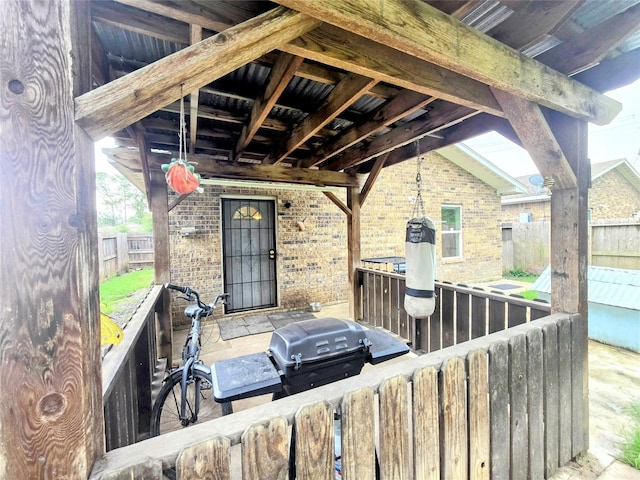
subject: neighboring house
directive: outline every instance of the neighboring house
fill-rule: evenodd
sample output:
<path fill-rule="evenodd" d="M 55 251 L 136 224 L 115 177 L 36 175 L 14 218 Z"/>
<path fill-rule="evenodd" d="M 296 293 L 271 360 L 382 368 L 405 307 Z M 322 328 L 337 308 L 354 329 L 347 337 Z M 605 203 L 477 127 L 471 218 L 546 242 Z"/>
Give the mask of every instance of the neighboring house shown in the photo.
<path fill-rule="evenodd" d="M 636 220 L 640 219 L 640 174 L 625 158 L 600 163 L 592 164 L 591 179 L 592 183 L 589 193 L 589 203 L 590 221 L 617 219 Z M 516 178 L 519 182 L 528 187 L 528 193 L 511 195 L 502 197 L 503 224 L 513 224 L 546 221 L 550 220 L 550 199 L 547 189 L 543 187 L 543 178 L 539 175 L 529 175 Z"/>
<path fill-rule="evenodd" d="M 173 283 L 191 285 L 212 297 L 214 293 L 225 291 L 232 295 L 228 313 L 273 308 L 303 308 L 313 301 L 324 303 L 347 299 L 347 232 L 345 214 L 320 189 L 279 184 L 265 184 L 246 187 L 230 186 L 226 181 L 204 181 L 204 193 L 192 194 L 170 211 L 171 277 Z M 437 279 L 455 282 L 487 280 L 500 277 L 502 273 L 501 216 L 500 195 L 524 190 L 518 182 L 469 149 L 448 147 L 424 156 L 421 169 L 422 189 L 426 215 L 433 219 L 437 226 Z M 404 256 L 406 222 L 411 218 L 417 193 L 416 184 L 417 163 L 415 159 L 382 169 L 361 210 L 361 257 Z M 340 189 L 325 189 L 337 197 L 346 204 L 346 193 Z M 171 193 L 169 204 L 177 197 Z"/>

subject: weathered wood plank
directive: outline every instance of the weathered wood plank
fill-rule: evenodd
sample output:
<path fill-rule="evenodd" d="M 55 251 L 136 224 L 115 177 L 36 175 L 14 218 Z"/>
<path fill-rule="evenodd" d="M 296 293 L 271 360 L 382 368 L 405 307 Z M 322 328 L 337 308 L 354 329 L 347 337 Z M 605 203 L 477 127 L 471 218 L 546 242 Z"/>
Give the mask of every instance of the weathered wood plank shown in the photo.
<path fill-rule="evenodd" d="M 472 294 L 471 317 L 471 338 L 477 338 L 486 335 L 487 325 L 487 299 L 473 295 Z"/>
<path fill-rule="evenodd" d="M 583 389 L 584 376 L 588 376 L 584 369 L 587 364 L 584 360 L 586 355 L 585 348 L 588 348 L 587 343 L 587 335 L 584 321 L 578 314 L 571 317 L 571 342 L 572 346 L 571 355 L 572 415 L 572 458 L 585 451 L 586 451 L 588 443 L 588 428 L 585 432 L 585 405 L 588 399 L 584 394 Z"/>
<path fill-rule="evenodd" d="M 490 466 L 492 480 L 510 480 L 510 463 L 511 451 L 509 409 L 509 347 L 507 342 L 499 342 L 489 346 L 489 374 L 491 423 L 490 427 L 491 459 Z"/>
<path fill-rule="evenodd" d="M 527 322 L 526 316 L 527 312 L 527 308 L 523 306 L 519 305 L 514 305 L 508 304 L 507 308 L 508 312 L 507 316 L 508 328 L 510 328 Z"/>
<path fill-rule="evenodd" d="M 568 319 L 563 319 L 558 322 L 558 344 L 559 376 L 558 380 L 559 390 L 559 465 L 563 466 L 572 459 L 572 414 L 571 410 L 572 406 L 571 359 L 571 326 Z"/>
<path fill-rule="evenodd" d="M 442 335 L 442 348 L 444 348 L 455 344 L 455 323 L 454 310 L 455 294 L 453 290 L 449 288 L 442 288 L 441 293 Z"/>
<path fill-rule="evenodd" d="M 112 471 L 104 474 L 101 478 L 104 480 L 120 480 L 143 479 L 158 479 L 162 478 L 162 463 L 158 460 L 147 458 L 144 462 L 122 468 L 116 471 Z"/>
<path fill-rule="evenodd" d="M 505 329 L 505 301 L 497 299 L 491 298 L 489 300 L 489 310 L 488 329 L 488 333 L 494 333 Z"/>
<path fill-rule="evenodd" d="M 347 253 L 348 285 L 349 311 L 351 318 L 355 318 L 355 312 L 356 308 L 355 304 L 360 287 L 357 281 L 358 277 L 356 269 L 360 266 L 361 256 L 361 210 L 359 190 L 359 186 L 347 187 L 347 206 L 351 212 L 347 217 L 347 239 L 348 249 Z"/>
<path fill-rule="evenodd" d="M 527 333 L 527 382 L 529 443 L 528 447 L 529 465 L 529 478 L 544 478 L 545 462 L 545 451 L 544 434 L 545 430 L 544 409 L 544 379 L 543 356 L 543 330 L 537 329 Z"/>
<path fill-rule="evenodd" d="M 347 394 L 342 401 L 341 448 L 342 454 L 341 458 L 342 476 L 343 480 L 356 480 L 375 477 L 375 445 L 374 441 L 375 427 L 374 414 L 374 394 L 371 388 L 366 387 Z"/>
<path fill-rule="evenodd" d="M 229 438 L 218 436 L 192 446 L 183 449 L 178 456 L 176 462 L 176 476 L 177 480 L 197 479 L 228 480 L 231 478 L 231 467 L 230 444 Z"/>
<path fill-rule="evenodd" d="M 309 0 L 277 0 L 281 4 L 380 43 L 474 79 L 571 115 L 601 124 L 609 123 L 621 109 L 620 104 L 545 66 L 509 47 L 485 35 L 423 2 L 415 1 L 384 1 L 326 0 L 320 3 Z"/>
<path fill-rule="evenodd" d="M 384 324 L 382 314 L 382 304 L 384 300 L 382 293 L 382 279 L 379 274 L 375 274 L 373 280 L 373 287 L 375 302 L 373 306 L 373 325 L 378 326 L 384 327 Z"/>
<path fill-rule="evenodd" d="M 526 480 L 528 473 L 528 434 L 527 411 L 527 350 L 526 337 L 522 335 L 509 340 L 509 383 L 510 403 L 511 455 L 510 459 L 511 467 L 511 480 Z"/>
<path fill-rule="evenodd" d="M 138 121 L 161 108 L 179 99 L 182 85 L 184 91 L 191 92 L 203 86 L 318 26 L 319 22 L 305 15 L 282 8 L 277 8 L 188 47 L 76 98 L 75 119 L 95 141 Z"/>
<path fill-rule="evenodd" d="M 382 300 L 381 311 L 383 326 L 386 329 L 396 334 L 399 334 L 397 327 L 397 322 L 392 322 L 391 315 L 391 300 L 390 281 L 390 277 L 383 275 L 381 285 L 381 298 Z"/>
<path fill-rule="evenodd" d="M 438 371 L 433 367 L 427 367 L 415 372 L 413 379 L 413 424 L 414 458 L 414 478 L 424 480 L 440 480 L 440 451 L 438 383 Z"/>
<path fill-rule="evenodd" d="M 435 295 L 436 294 L 434 311 L 429 319 L 429 352 L 437 351 L 443 348 L 442 341 L 442 325 L 441 314 L 442 290 L 440 287 L 436 287 Z"/>
<path fill-rule="evenodd" d="M 487 352 L 483 350 L 476 350 L 468 355 L 467 360 L 469 376 L 468 384 L 469 410 L 469 480 L 488 480 L 490 476 L 490 424 L 489 391 L 488 356 Z"/>
<path fill-rule="evenodd" d="M 469 331 L 470 325 L 470 305 L 469 307 L 470 298 L 469 294 L 464 292 L 456 292 L 456 338 L 455 342 L 458 343 L 468 341 L 470 337 Z"/>
<path fill-rule="evenodd" d="M 242 474 L 243 480 L 260 480 L 264 479 L 287 480 L 289 473 L 289 444 L 288 425 L 286 420 L 279 416 L 258 424 L 254 424 L 245 431 L 241 440 Z"/>
<path fill-rule="evenodd" d="M 334 469 L 334 409 L 328 402 L 323 401 L 302 407 L 295 417 L 296 439 L 295 445 L 296 453 L 296 466 L 297 480 L 335 480 Z"/>
<path fill-rule="evenodd" d="M 411 474 L 412 462 L 409 445 L 409 431 L 408 394 L 407 390 L 408 382 L 404 376 L 396 376 L 384 382 L 379 389 L 380 414 L 380 471 L 382 479 L 396 479 L 400 480 L 412 478 Z"/>
<path fill-rule="evenodd" d="M 443 480 L 455 480 L 468 478 L 468 453 L 467 402 L 465 384 L 466 374 L 464 362 L 461 358 L 453 358 L 443 363 L 441 381 L 441 398 L 442 430 L 441 434 L 442 476 Z"/>
<path fill-rule="evenodd" d="M 544 434 L 545 450 L 545 478 L 549 478 L 557 470 L 559 463 L 558 459 L 559 449 L 559 383 L 558 374 L 559 368 L 558 335 L 557 325 L 545 325 L 542 330 L 543 334 L 544 353 L 543 357 L 544 379 L 544 394 L 543 398 L 545 430 Z"/>

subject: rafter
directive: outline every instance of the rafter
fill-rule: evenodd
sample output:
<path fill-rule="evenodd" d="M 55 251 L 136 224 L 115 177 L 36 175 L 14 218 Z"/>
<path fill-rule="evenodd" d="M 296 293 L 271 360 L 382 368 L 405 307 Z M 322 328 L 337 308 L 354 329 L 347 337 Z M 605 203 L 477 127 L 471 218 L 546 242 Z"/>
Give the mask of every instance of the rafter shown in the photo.
<path fill-rule="evenodd" d="M 609 123 L 622 108 L 619 103 L 582 85 L 460 22 L 419 0 L 387 0 L 382 3 L 376 0 L 325 0 L 318 2 L 311 0 L 276 0 L 281 4 L 383 44 L 489 85 L 575 117 L 601 124 Z"/>
<path fill-rule="evenodd" d="M 435 100 L 435 98 L 425 96 L 419 93 L 408 90 L 404 90 L 384 105 L 367 121 L 361 125 L 353 126 L 321 147 L 309 158 L 301 162 L 301 166 L 309 168 L 320 164 L 329 158 L 340 153 L 358 142 L 422 108 Z"/>
<path fill-rule="evenodd" d="M 359 149 L 351 149 L 335 160 L 324 165 L 322 169 L 337 170 L 347 169 L 365 162 L 370 159 L 435 132 L 454 122 L 458 122 L 476 114 L 477 112 L 462 106 L 446 103 L 437 109 L 437 115 L 428 114 L 398 127 L 383 135 L 376 137 L 367 145 Z"/>
<path fill-rule="evenodd" d="M 289 83 L 303 60 L 304 58 L 282 53 L 272 67 L 264 92 L 256 99 L 253 105 L 249 120 L 244 126 L 241 134 L 234 151 L 234 161 L 238 158 L 249 144 L 286 87 Z"/>
<path fill-rule="evenodd" d="M 198 115 L 199 93 L 199 89 L 193 90 L 190 95 L 190 126 L 189 147 L 189 151 L 191 154 L 195 153 L 195 147 L 198 130 Z M 198 42 L 202 41 L 202 28 L 198 25 L 191 25 L 190 28 L 191 45 L 197 44 Z"/>
<path fill-rule="evenodd" d="M 371 87 L 377 83 L 377 80 L 372 79 L 353 74 L 349 74 L 331 91 L 322 106 L 312 113 L 307 116 L 293 131 L 281 149 L 275 154 L 266 159 L 264 163 L 272 163 L 276 164 L 282 161 L 291 153 L 310 138 L 324 126 L 334 119 L 342 112 L 359 99 L 361 95 L 367 92 Z"/>
<path fill-rule="evenodd" d="M 360 193 L 360 205 L 364 205 L 365 202 L 374 185 L 377 178 L 385 165 L 385 163 L 389 157 L 389 153 L 381 155 L 377 158 L 370 173 L 369 174 L 365 183 Z"/>
<path fill-rule="evenodd" d="M 177 100 L 180 96 L 180 85 L 184 84 L 186 91 L 192 91 L 205 85 L 318 26 L 319 22 L 305 15 L 282 8 L 277 8 L 273 10 L 162 59 L 150 65 L 76 98 L 76 120 L 94 140 L 103 138 Z"/>

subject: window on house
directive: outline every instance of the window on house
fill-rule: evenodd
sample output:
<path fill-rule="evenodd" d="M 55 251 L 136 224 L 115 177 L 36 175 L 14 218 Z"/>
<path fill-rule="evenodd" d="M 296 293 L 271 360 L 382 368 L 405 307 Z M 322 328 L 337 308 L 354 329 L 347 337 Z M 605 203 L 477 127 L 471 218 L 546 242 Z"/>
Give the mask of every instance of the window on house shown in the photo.
<path fill-rule="evenodd" d="M 256 208 L 248 205 L 245 205 L 238 208 L 234 213 L 232 218 L 235 220 L 254 220 L 258 221 L 262 220 L 262 215 L 260 211 Z"/>
<path fill-rule="evenodd" d="M 442 258 L 455 258 L 462 257 L 461 217 L 461 206 L 450 206 L 446 205 L 441 207 L 442 231 Z"/>

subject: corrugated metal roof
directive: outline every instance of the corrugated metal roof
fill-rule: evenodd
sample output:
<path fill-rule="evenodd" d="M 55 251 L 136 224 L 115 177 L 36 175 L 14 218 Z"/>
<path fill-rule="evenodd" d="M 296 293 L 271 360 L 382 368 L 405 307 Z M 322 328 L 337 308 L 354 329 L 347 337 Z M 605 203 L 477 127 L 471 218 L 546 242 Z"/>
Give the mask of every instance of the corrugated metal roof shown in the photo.
<path fill-rule="evenodd" d="M 594 266 L 588 266 L 588 301 L 594 303 L 619 307 L 640 311 L 640 271 Z M 547 267 L 533 285 L 531 289 L 544 293 L 550 293 L 551 289 L 550 280 L 550 266 Z"/>

